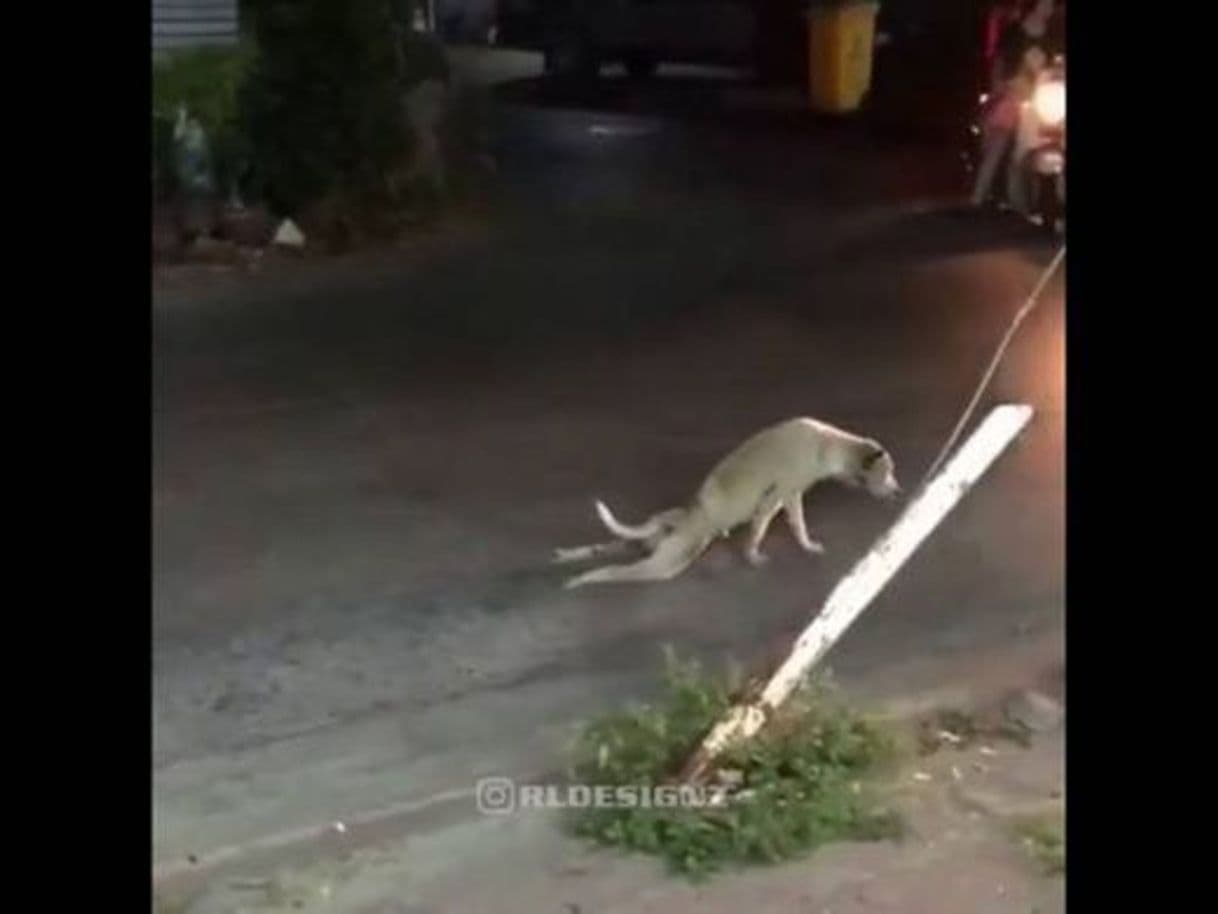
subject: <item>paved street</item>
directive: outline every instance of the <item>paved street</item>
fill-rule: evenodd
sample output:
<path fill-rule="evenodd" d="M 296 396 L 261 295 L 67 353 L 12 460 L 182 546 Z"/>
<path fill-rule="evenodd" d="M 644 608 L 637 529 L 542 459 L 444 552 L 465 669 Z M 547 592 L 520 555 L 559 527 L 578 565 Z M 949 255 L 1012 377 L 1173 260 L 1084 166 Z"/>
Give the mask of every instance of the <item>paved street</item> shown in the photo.
<path fill-rule="evenodd" d="M 810 414 L 885 442 L 906 485 L 915 485 L 950 430 L 1009 320 L 1051 256 L 1050 245 L 1017 226 L 948 212 L 953 150 L 908 144 L 866 130 L 733 115 L 682 118 L 611 101 L 582 111 L 530 103 L 527 86 L 509 92 L 494 129 L 501 189 L 489 216 L 398 253 L 379 252 L 351 265 L 304 263 L 289 280 L 157 285 L 154 339 L 154 734 L 156 859 L 168 860 L 381 806 L 469 788 L 479 774 L 553 767 L 558 736 L 569 722 L 655 688 L 662 644 L 705 657 L 755 661 L 784 643 L 899 509 L 830 485 L 808 497 L 808 524 L 829 551 L 810 559 L 776 523 L 767 544 L 770 566 L 753 570 L 724 542 L 673 583 L 563 592 L 550 549 L 601 539 L 591 500 L 602 496 L 628 521 L 683 499 L 725 449 L 767 422 Z M 929 541 L 832 654 L 838 679 L 857 689 L 904 663 L 964 656 L 1061 629 L 1064 606 L 1063 542 L 1064 310 L 1059 278 L 1013 347 L 987 401 L 1021 399 L 1039 409 L 1033 426 Z"/>

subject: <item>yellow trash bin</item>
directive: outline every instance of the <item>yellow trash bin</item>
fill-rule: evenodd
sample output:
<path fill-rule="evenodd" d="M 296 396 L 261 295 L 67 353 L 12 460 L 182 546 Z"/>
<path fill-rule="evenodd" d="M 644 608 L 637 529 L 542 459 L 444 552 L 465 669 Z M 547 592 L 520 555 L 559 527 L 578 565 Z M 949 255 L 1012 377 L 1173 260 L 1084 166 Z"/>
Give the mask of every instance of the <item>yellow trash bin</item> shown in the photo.
<path fill-rule="evenodd" d="M 875 27 L 879 4 L 873 0 L 814 0 L 808 13 L 809 69 L 809 102 L 815 110 L 827 113 L 846 113 L 858 109 L 870 88 Z"/>

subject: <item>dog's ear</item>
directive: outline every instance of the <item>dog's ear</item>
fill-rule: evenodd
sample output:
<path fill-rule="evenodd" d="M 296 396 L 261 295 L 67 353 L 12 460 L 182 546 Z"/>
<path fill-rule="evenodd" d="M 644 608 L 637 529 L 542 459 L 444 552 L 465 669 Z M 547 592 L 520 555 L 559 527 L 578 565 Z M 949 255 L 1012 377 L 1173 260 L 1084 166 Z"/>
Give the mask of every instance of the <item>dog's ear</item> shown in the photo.
<path fill-rule="evenodd" d="M 877 443 L 868 441 L 866 444 L 866 452 L 862 463 L 863 469 L 869 469 L 887 453 L 884 448 Z"/>

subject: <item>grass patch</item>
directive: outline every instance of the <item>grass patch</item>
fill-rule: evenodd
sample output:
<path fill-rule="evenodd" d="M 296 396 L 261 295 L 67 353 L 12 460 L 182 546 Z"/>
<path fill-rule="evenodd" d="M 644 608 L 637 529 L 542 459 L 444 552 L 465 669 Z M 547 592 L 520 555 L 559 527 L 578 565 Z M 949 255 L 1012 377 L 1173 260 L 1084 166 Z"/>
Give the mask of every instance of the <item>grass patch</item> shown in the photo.
<path fill-rule="evenodd" d="M 1066 871 L 1064 824 L 1061 820 L 1040 818 L 1026 820 L 1017 824 L 1016 832 L 1021 844 L 1046 876 L 1064 876 Z"/>
<path fill-rule="evenodd" d="M 880 840 L 901 834 L 900 817 L 880 805 L 865 784 L 898 756 L 892 735 L 842 705 L 827 680 L 806 682 L 758 737 L 722 756 L 716 776 L 739 791 L 729 803 L 715 808 L 661 808 L 621 807 L 575 810 L 569 824 L 574 833 L 602 845 L 659 856 L 676 872 L 699 878 L 729 866 L 778 862 L 803 856 L 825 843 L 846 840 Z M 741 683 L 739 674 L 720 677 L 705 674 L 696 662 L 682 661 L 666 652 L 665 691 L 655 704 L 635 707 L 597 719 L 583 728 L 576 741 L 571 776 L 576 783 L 598 786 L 661 785 L 669 781 L 710 728 L 731 705 Z"/>

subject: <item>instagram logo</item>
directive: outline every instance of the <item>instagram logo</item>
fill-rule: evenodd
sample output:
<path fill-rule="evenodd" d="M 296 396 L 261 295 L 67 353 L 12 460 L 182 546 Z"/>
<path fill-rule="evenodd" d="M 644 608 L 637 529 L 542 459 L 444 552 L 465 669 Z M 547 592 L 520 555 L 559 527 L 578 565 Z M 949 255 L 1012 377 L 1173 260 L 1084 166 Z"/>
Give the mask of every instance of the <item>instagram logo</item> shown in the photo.
<path fill-rule="evenodd" d="M 494 815 L 503 815 L 513 813 L 515 806 L 515 785 L 511 779 L 500 777 L 491 777 L 478 780 L 476 787 L 476 805 L 479 813 Z"/>

